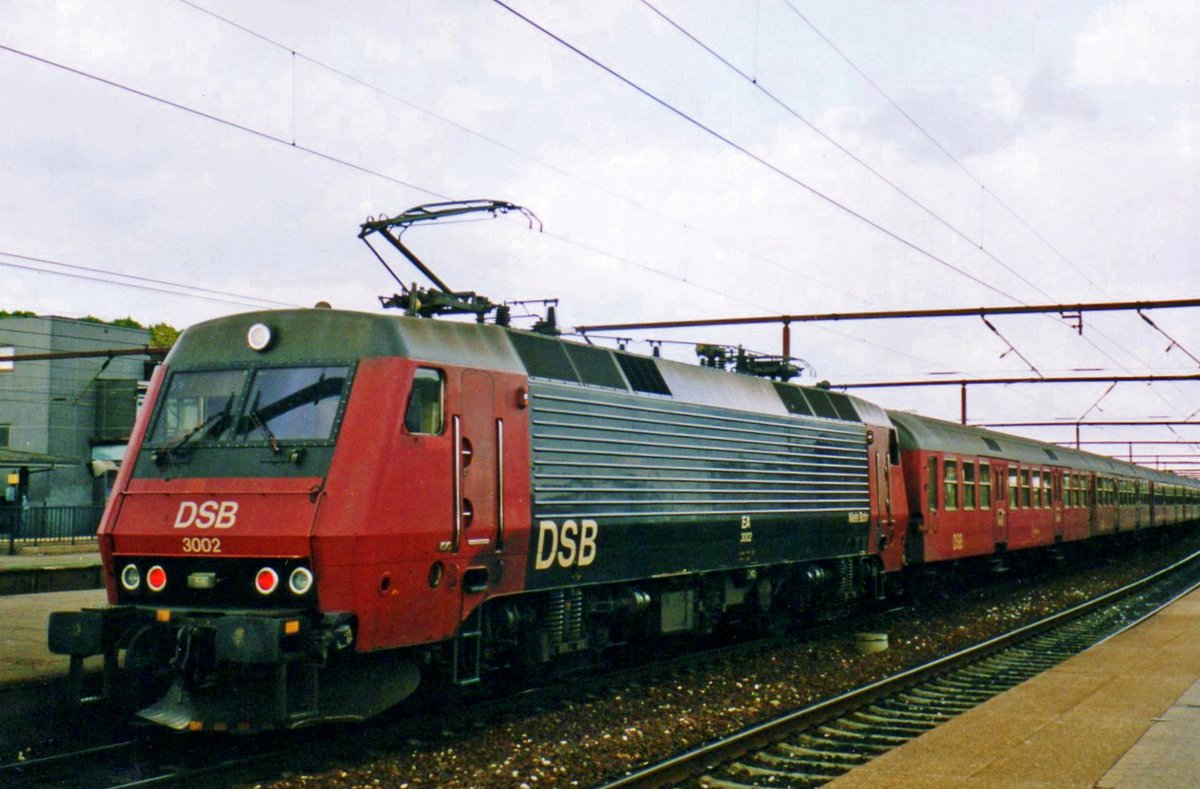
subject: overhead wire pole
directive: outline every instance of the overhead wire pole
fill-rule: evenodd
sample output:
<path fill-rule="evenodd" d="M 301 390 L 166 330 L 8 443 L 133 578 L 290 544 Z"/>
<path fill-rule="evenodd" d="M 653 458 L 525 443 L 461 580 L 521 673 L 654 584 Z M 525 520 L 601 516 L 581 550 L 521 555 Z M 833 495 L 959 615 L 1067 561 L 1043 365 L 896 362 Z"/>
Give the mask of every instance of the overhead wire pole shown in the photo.
<path fill-rule="evenodd" d="M 1153 325 L 1141 311 L 1152 309 L 1200 308 L 1200 298 L 1163 300 L 1006 306 L 986 307 L 801 314 L 784 314 L 662 321 L 594 324 L 575 327 L 578 333 L 585 335 L 589 332 L 612 331 L 661 330 L 687 328 L 771 324 L 781 324 L 782 356 L 791 356 L 791 323 L 975 317 L 981 317 L 991 330 L 1003 338 L 991 323 L 987 321 L 987 316 L 1006 315 L 1057 314 L 1066 319 L 1079 321 L 1075 328 L 1081 335 L 1083 330 L 1082 314 L 1090 312 L 1136 311 L 1142 318 Z M 1020 356 L 1035 373 L 1039 371 L 1008 343 L 1009 347 Z M 966 394 L 963 390 L 964 410 Z"/>
<path fill-rule="evenodd" d="M 975 378 L 902 380 L 896 381 L 874 381 L 833 384 L 832 388 L 842 389 L 885 388 L 906 388 L 932 386 L 1041 384 L 1096 383 L 1124 383 L 1135 382 L 1148 383 L 1174 381 L 1200 381 L 1200 372 L 1186 374 L 1144 375 L 1103 375 Z"/>
<path fill-rule="evenodd" d="M 1113 311 L 1136 311 L 1146 309 L 1200 308 L 1200 298 L 1166 300 L 1032 305 L 986 307 L 801 314 L 788 314 L 702 319 L 686 319 L 667 321 L 598 324 L 576 327 L 578 332 L 624 330 L 647 330 L 780 323 L 822 322 L 927 318 L 973 317 L 992 315 L 1061 314 Z"/>
<path fill-rule="evenodd" d="M 1200 425 L 1200 421 L 1182 420 L 1150 420 L 1101 420 L 1085 421 L 1081 420 L 1067 421 L 990 422 L 978 423 L 976 427 L 997 428 L 1062 427 L 1073 427 L 1075 433 L 1074 448 L 1079 449 L 1086 443 L 1081 440 L 1081 427 L 1166 427 L 1170 428 L 1187 425 Z M 1115 441 L 1114 443 L 1130 446 L 1129 452 L 1132 457 L 1132 441 Z"/>
<path fill-rule="evenodd" d="M 1109 389 L 1079 419 L 1085 418 L 1118 383 L 1127 382 L 1151 383 L 1173 381 L 1200 381 L 1200 374 L 1178 374 L 1174 375 L 1121 375 L 1017 377 L 956 379 L 929 379 L 898 381 L 887 381 L 834 384 L 830 388 L 845 389 L 933 387 L 934 386 L 959 386 L 961 390 L 961 401 L 960 423 L 968 424 L 967 409 L 967 387 L 972 385 L 1053 384 L 1094 383 L 1110 383 Z"/>

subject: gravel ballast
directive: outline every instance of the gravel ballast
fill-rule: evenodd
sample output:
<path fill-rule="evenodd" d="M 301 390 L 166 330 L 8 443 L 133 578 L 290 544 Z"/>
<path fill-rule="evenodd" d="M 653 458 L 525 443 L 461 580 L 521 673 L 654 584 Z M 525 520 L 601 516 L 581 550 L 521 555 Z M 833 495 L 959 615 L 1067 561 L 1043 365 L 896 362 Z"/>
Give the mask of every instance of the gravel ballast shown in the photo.
<path fill-rule="evenodd" d="M 742 651 L 736 661 L 712 661 L 685 671 L 669 672 L 665 679 L 643 680 L 614 686 L 610 680 L 595 675 L 576 678 L 579 685 L 593 692 L 561 692 L 556 700 L 532 706 L 514 702 L 511 711 L 473 725 L 458 713 L 448 712 L 438 727 L 414 737 L 411 731 L 394 737 L 377 730 L 363 733 L 364 753 L 337 757 L 338 769 L 313 768 L 253 786 L 275 789 L 311 787 L 491 787 L 589 786 L 711 739 L 933 659 L 1069 607 L 1148 574 L 1151 570 L 1200 548 L 1200 534 L 1193 529 L 1168 544 L 1120 550 L 1081 569 L 1075 554 L 1060 568 L 1033 576 L 1017 575 L 997 584 L 964 583 L 943 597 L 923 600 L 919 606 L 878 614 L 754 652 Z M 887 632 L 889 650 L 864 656 L 855 651 L 854 631 Z"/>

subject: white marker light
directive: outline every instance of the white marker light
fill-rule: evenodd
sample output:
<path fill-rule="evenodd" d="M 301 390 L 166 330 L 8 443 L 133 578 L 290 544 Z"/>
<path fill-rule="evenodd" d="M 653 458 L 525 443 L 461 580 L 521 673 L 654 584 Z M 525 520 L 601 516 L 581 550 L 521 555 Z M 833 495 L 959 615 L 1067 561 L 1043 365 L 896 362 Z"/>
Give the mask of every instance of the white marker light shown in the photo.
<path fill-rule="evenodd" d="M 127 591 L 134 591 L 139 588 L 141 581 L 140 573 L 135 564 L 128 564 L 122 569 L 120 577 L 122 585 Z"/>
<path fill-rule="evenodd" d="M 271 329 L 266 325 L 262 323 L 256 323 L 248 329 L 247 338 L 247 343 L 250 348 L 256 351 L 261 352 L 269 348 L 274 338 Z"/>
<path fill-rule="evenodd" d="M 288 585 L 291 592 L 296 595 L 302 595 L 308 592 L 311 588 L 313 581 L 313 574 L 306 568 L 300 567 L 293 570 L 289 577 Z"/>

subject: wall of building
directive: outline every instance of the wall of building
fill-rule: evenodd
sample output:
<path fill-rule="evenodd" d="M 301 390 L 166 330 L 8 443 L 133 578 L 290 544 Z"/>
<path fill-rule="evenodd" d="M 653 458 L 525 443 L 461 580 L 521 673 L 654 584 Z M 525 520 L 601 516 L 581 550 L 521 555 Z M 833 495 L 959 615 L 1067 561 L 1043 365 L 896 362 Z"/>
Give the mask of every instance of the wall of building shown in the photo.
<path fill-rule="evenodd" d="M 8 425 L 8 447 L 18 450 L 77 459 L 78 463 L 31 475 L 28 502 L 53 506 L 93 504 L 103 500 L 104 478 L 94 479 L 86 464 L 96 456 L 96 447 L 108 447 L 108 454 L 127 439 L 133 408 L 115 402 L 123 391 L 136 397 L 136 383 L 145 378 L 146 357 L 81 358 L 15 362 L 10 369 L 0 369 L 0 425 Z M 0 348 L 12 347 L 15 354 L 62 353 L 146 347 L 150 341 L 149 331 L 55 317 L 12 317 L 0 319 Z"/>

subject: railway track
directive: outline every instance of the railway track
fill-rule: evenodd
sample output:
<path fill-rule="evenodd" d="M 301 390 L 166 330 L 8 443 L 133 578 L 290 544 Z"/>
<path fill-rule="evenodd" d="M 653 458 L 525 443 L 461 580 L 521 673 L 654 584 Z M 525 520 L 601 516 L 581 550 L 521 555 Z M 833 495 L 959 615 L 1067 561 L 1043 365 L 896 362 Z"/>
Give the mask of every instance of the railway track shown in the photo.
<path fill-rule="evenodd" d="M 252 771 L 255 767 L 285 754 L 288 747 L 280 743 L 267 745 L 229 739 L 222 741 L 186 742 L 178 737 L 162 737 L 156 733 L 146 737 L 138 737 L 86 748 L 67 750 L 42 757 L 0 764 L 0 786 L 32 789 L 44 787 L 84 786 L 111 789 L 158 786 L 216 787 L 229 785 L 228 777 Z"/>
<path fill-rule="evenodd" d="M 362 726 L 325 727 L 287 732 L 280 736 L 256 735 L 244 736 L 180 735 L 155 729 L 126 729 L 111 743 L 92 741 L 89 746 L 0 766 L 0 785 L 23 787 L 62 786 L 124 787 L 147 786 L 225 786 L 235 783 L 251 783 L 283 775 L 316 774 L 396 750 L 398 742 L 417 750 L 442 742 L 453 743 L 496 724 L 617 692 L 628 692 L 628 687 L 652 687 L 666 678 L 687 676 L 711 663 L 736 664 L 780 639 L 763 638 L 701 651 L 692 650 L 591 676 L 586 684 L 565 676 L 558 682 L 508 693 L 483 701 L 464 701 L 426 713 L 372 722 Z M 820 749 L 815 742 L 784 743 L 757 763 L 748 756 L 741 758 L 747 769 L 735 766 L 723 773 L 711 772 L 706 780 L 713 786 L 748 786 L 764 780 L 751 775 L 755 770 L 812 774 L 801 785 L 819 784 L 838 772 L 828 770 L 831 764 L 843 771 L 900 742 L 897 737 L 909 738 L 979 702 L 975 698 L 956 701 L 928 695 L 943 689 L 913 691 L 915 699 L 889 709 L 882 702 L 828 734 Z M 1014 684 L 1024 679 L 1016 672 L 1030 666 L 1048 667 L 1062 658 L 1055 657 L 1048 663 L 1044 653 L 1033 658 L 1014 658 L 1000 676 Z M 1001 683 L 989 688 L 978 682 L 975 688 L 993 694 L 1008 688 Z M 792 785 L 797 779 L 776 777 L 762 785 Z M 826 626 L 836 630 L 853 630 L 854 624 L 841 621 Z M 840 747 L 846 733 L 859 736 L 856 744 Z M 85 729 L 110 731 L 110 724 L 90 723 Z M 831 724 L 836 716 L 829 711 L 820 721 Z M 1086 647 L 1086 640 L 1067 647 L 1076 651 Z M 1019 579 L 1009 579 L 1012 590 L 1022 587 Z M 645 782 L 659 786 L 665 779 L 654 778 Z M 719 758 L 711 755 L 704 763 L 713 765 Z M 58 741 L 69 741 L 65 731 Z M 863 728 L 874 723 L 873 733 Z M 732 755 L 723 761 L 737 762 Z"/>
<path fill-rule="evenodd" d="M 602 789 L 623 787 L 696 786 L 712 789 L 745 789 L 749 787 L 813 787 L 822 785 L 1081 652 L 1143 621 L 1179 598 L 1200 587 L 1200 551 L 1145 578 L 1080 605 L 956 653 L 721 738 L 603 784 Z"/>
<path fill-rule="evenodd" d="M 738 657 L 780 639 L 764 637 L 695 651 L 689 651 L 604 672 L 590 690 L 582 691 L 570 674 L 548 684 L 513 690 L 491 697 L 463 700 L 449 708 L 390 719 L 386 717 L 361 725 L 326 726 L 251 735 L 181 734 L 160 729 L 117 725 L 119 738 L 0 764 L 0 786 L 27 789 L 47 787 L 83 786 L 113 789 L 160 786 L 221 787 L 310 768 L 318 769 L 363 757 L 364 752 L 387 749 L 397 741 L 426 740 L 432 731 L 445 738 L 486 725 L 490 720 L 510 717 L 517 709 L 531 710 L 561 704 L 565 696 L 601 693 L 605 687 L 655 682 L 714 661 L 736 661 Z"/>

